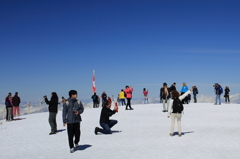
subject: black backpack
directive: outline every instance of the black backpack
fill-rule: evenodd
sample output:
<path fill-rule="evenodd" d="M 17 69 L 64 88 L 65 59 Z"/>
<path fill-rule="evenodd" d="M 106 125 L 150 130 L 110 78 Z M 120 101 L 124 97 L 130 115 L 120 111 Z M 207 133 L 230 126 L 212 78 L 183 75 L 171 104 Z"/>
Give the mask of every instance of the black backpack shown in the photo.
<path fill-rule="evenodd" d="M 93 100 L 96 101 L 97 100 L 97 96 L 95 95 L 93 95 Z"/>
<path fill-rule="evenodd" d="M 183 101 L 181 101 L 177 98 L 178 99 L 174 99 L 172 109 L 173 107 L 173 112 L 171 113 L 182 113 L 182 112 L 184 109 L 182 102 Z"/>

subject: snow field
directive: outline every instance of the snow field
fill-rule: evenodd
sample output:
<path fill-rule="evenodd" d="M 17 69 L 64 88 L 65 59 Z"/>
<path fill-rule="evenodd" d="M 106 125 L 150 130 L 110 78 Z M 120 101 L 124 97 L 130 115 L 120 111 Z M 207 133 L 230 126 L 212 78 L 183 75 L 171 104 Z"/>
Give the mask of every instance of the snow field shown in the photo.
<path fill-rule="evenodd" d="M 167 117 L 167 113 L 162 113 L 162 104 L 133 105 L 134 110 L 125 110 L 125 107 L 119 105 L 119 112 L 110 118 L 118 120 L 118 124 L 111 129 L 115 132 L 112 135 L 94 134 L 94 128 L 99 125 L 99 120 L 101 108 L 86 108 L 82 115 L 81 130 L 80 149 L 72 154 L 69 151 L 66 127 L 62 127 L 62 114 L 60 110 L 57 117 L 58 130 L 62 131 L 54 135 L 48 135 L 50 131 L 50 127 L 48 123 L 48 113 L 41 113 L 22 116 L 23 120 L 9 122 L 1 121 L 3 123 L 0 129 L 0 159 L 10 159 L 14 158 L 23 159 L 39 159 L 62 158 L 66 159 L 77 157 L 91 159 L 101 158 L 128 159 L 135 159 L 139 158 L 144 159 L 149 158 L 153 159 L 160 158 L 172 159 L 176 158 L 193 159 L 213 159 L 240 158 L 240 117 L 238 113 L 240 109 L 240 105 L 236 104 L 230 104 L 214 105 L 210 103 L 192 103 L 188 105 L 184 104 L 184 113 L 182 116 L 182 137 L 175 136 L 169 137 L 171 119 Z M 177 132 L 177 124 L 175 124 L 175 132 Z"/>

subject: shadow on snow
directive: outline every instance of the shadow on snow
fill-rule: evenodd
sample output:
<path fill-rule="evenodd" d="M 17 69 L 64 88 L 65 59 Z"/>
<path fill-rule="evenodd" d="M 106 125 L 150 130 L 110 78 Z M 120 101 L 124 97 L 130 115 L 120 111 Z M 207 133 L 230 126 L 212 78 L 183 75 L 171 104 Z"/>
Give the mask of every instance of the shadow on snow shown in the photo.
<path fill-rule="evenodd" d="M 75 150 L 77 151 L 81 151 L 86 149 L 92 147 L 92 145 L 86 144 L 84 145 L 80 145 L 78 149 Z"/>
<path fill-rule="evenodd" d="M 190 133 L 194 133 L 194 131 L 190 131 L 188 132 L 182 132 L 182 136 L 183 135 Z M 178 135 L 178 132 L 174 132 L 173 135 L 173 136 Z"/>

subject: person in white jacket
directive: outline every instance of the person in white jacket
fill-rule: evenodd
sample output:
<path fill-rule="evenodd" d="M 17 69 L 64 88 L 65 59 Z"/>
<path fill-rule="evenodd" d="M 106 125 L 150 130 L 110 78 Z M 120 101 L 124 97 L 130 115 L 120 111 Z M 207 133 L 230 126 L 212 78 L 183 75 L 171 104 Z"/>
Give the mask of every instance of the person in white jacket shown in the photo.
<path fill-rule="evenodd" d="M 189 90 L 182 95 L 180 96 L 179 92 L 174 90 L 174 91 L 171 92 L 172 99 L 171 99 L 169 103 L 170 107 L 170 109 L 168 109 L 168 119 L 171 115 L 171 129 L 170 136 L 173 136 L 174 131 L 174 127 L 175 121 L 177 118 L 178 128 L 178 136 L 180 137 L 182 136 L 181 129 L 181 122 L 182 112 L 174 112 L 173 107 L 173 103 L 174 99 L 178 99 L 177 98 L 181 101 L 189 94 L 191 93 L 192 89 Z"/>

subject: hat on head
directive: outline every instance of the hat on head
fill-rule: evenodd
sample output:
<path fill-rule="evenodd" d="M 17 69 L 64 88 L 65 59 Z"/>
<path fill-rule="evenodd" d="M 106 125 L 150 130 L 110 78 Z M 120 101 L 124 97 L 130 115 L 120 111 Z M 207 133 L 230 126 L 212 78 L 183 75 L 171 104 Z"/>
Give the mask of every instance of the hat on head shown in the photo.
<path fill-rule="evenodd" d="M 172 84 L 177 84 L 175 82 Z"/>
<path fill-rule="evenodd" d="M 167 83 L 163 83 L 163 86 L 167 86 Z"/>

